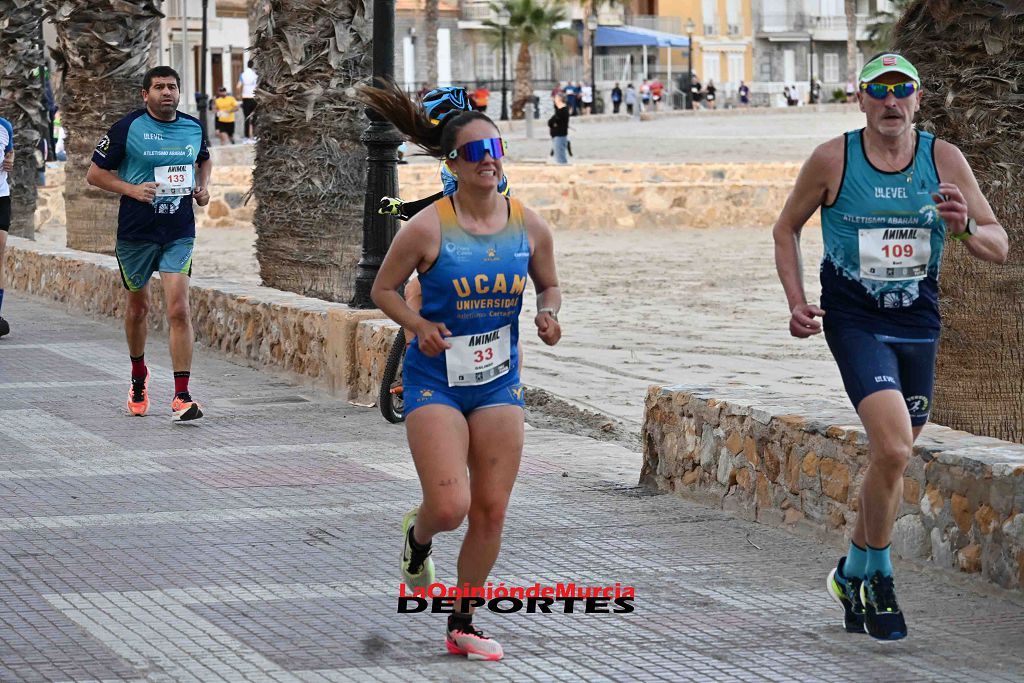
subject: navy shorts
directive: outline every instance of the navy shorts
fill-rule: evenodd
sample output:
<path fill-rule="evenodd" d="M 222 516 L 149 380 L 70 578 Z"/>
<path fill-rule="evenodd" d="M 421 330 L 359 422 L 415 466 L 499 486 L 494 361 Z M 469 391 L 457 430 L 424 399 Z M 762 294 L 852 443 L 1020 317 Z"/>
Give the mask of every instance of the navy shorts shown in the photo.
<path fill-rule="evenodd" d="M 825 338 L 840 370 L 846 391 L 855 409 L 866 396 L 881 390 L 895 389 L 903 394 L 913 426 L 923 426 L 928 420 L 931 408 L 938 337 L 922 338 L 898 337 L 867 332 L 853 327 L 845 326 L 837 329 L 825 329 Z"/>
<path fill-rule="evenodd" d="M 11 197 L 9 196 L 0 197 L 0 230 L 8 232 L 11 224 Z"/>

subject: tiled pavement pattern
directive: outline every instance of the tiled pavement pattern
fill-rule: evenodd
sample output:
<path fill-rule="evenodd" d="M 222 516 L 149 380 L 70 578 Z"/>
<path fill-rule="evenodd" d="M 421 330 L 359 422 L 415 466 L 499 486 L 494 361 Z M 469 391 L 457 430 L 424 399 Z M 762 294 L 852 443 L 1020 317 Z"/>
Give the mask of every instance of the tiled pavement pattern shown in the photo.
<path fill-rule="evenodd" d="M 3 311 L 15 330 L 0 347 L 0 680 L 304 681 L 549 680 L 1023 681 L 1024 603 L 1020 597 L 942 574 L 899 567 L 899 585 L 913 635 L 901 643 L 883 644 L 842 631 L 840 614 L 822 590 L 835 550 L 665 495 L 651 496 L 634 488 L 640 458 L 617 447 L 555 432 L 531 430 L 495 578 L 513 586 L 571 580 L 587 585 L 634 584 L 637 611 L 630 615 L 481 615 L 477 621 L 504 644 L 508 657 L 501 663 L 468 662 L 445 653 L 441 615 L 396 615 L 398 535 L 402 513 L 417 500 L 418 487 L 400 428 L 385 424 L 379 414 L 198 351 L 193 386 L 210 415 L 199 424 L 174 426 L 168 416 L 171 381 L 164 338 L 151 338 L 153 416 L 129 418 L 123 408 L 128 363 L 120 327 L 111 321 L 77 318 L 37 301 L 9 294 Z M 441 579 L 453 580 L 457 535 L 439 536 L 434 553 Z"/>

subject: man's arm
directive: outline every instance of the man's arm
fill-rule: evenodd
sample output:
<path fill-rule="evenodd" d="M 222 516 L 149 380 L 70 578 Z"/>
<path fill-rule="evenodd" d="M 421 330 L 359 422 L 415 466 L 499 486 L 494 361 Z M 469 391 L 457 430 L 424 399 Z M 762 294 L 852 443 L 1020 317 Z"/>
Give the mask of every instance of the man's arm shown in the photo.
<path fill-rule="evenodd" d="M 963 241 L 971 255 L 981 260 L 999 264 L 1005 263 L 1008 255 L 1008 238 L 1005 230 L 996 217 L 981 189 L 967 160 L 955 145 L 936 139 L 934 151 L 937 169 L 942 180 L 938 191 L 948 199 L 936 205 L 952 236 L 965 233 L 968 216 L 977 222 L 976 234 Z"/>
<path fill-rule="evenodd" d="M 13 171 L 14 157 L 14 137 L 13 128 L 9 122 L 5 119 L 0 119 L 0 123 L 7 133 L 7 143 L 4 148 L 4 155 L 2 163 L 2 167 L 4 171 L 9 172 Z"/>
<path fill-rule="evenodd" d="M 197 178 L 197 182 L 193 194 L 194 198 L 198 206 L 206 206 L 210 202 L 209 185 L 212 174 L 213 163 L 211 158 L 207 157 L 206 159 L 197 162 L 196 166 L 198 171 Z"/>
<path fill-rule="evenodd" d="M 157 182 L 148 182 L 135 185 L 121 179 L 115 171 L 102 169 L 94 161 L 87 172 L 86 179 L 87 183 L 102 190 L 129 197 L 143 203 L 151 203 L 156 195 Z"/>
<path fill-rule="evenodd" d="M 827 199 L 829 181 L 837 168 L 842 169 L 845 139 L 840 137 L 820 145 L 802 167 L 794 187 L 773 229 L 777 272 L 785 292 L 791 316 L 790 331 L 793 336 L 806 337 L 821 331 L 821 324 L 813 318 L 823 315 L 825 311 L 807 303 L 802 276 L 802 264 L 799 239 L 803 226 L 814 213 Z"/>

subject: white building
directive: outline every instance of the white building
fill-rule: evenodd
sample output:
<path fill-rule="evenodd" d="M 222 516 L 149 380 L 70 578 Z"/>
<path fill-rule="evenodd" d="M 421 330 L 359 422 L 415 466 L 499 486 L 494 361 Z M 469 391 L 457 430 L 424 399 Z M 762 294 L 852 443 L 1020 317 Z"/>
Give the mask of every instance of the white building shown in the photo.
<path fill-rule="evenodd" d="M 182 77 L 181 110 L 196 114 L 195 98 L 185 94 L 202 91 L 213 97 L 222 85 L 237 97 L 241 97 L 236 90 L 239 76 L 249 58 L 250 35 L 246 0 L 208 0 L 207 23 L 206 84 L 200 89 L 203 0 L 167 0 L 163 7 L 166 16 L 161 22 L 159 45 L 159 62 L 175 68 Z M 190 58 L 182 59 L 187 54 Z"/>

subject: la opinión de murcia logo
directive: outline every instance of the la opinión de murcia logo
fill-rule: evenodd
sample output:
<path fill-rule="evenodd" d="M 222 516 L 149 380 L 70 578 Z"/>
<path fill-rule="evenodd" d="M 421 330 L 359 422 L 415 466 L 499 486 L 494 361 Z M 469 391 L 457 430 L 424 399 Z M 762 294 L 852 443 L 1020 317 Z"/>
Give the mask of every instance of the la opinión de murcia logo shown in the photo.
<path fill-rule="evenodd" d="M 428 611 L 432 613 L 453 613 L 457 600 L 466 600 L 469 606 L 503 614 L 522 612 L 530 614 L 543 613 L 627 614 L 634 612 L 635 589 L 631 586 L 624 586 L 618 582 L 613 586 L 582 586 L 571 582 L 544 586 L 538 583 L 528 586 L 507 586 L 502 582 L 496 585 L 490 582 L 485 587 L 451 586 L 440 583 L 434 583 L 427 587 L 408 590 L 403 582 L 400 586 L 397 613 L 416 613 Z"/>

